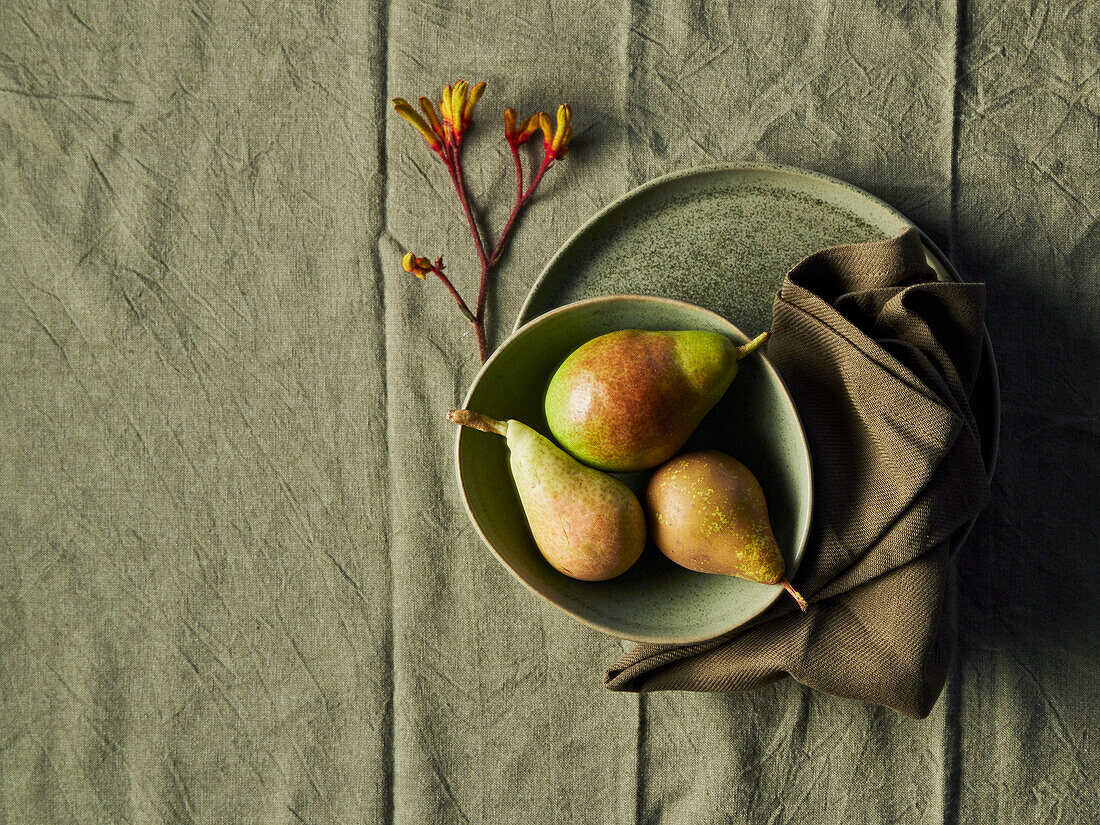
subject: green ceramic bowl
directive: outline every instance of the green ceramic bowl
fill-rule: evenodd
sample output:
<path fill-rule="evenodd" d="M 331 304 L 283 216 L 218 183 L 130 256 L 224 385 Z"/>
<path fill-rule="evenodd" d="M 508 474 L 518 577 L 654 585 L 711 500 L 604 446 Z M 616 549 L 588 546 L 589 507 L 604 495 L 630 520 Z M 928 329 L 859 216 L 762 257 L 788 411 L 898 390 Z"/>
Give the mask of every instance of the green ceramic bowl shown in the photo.
<path fill-rule="evenodd" d="M 734 629 L 760 613 L 784 592 L 780 587 L 756 584 L 732 577 L 694 573 L 671 563 L 649 542 L 640 560 L 626 574 L 606 582 L 581 582 L 560 574 L 543 559 L 530 533 L 509 472 L 506 442 L 500 437 L 460 427 L 457 439 L 458 479 L 466 508 L 480 535 L 501 563 L 532 591 L 585 624 L 620 638 L 658 643 L 689 643 L 709 639 Z M 514 332 L 482 368 L 465 401 L 466 408 L 500 419 L 518 419 L 549 436 L 543 409 L 544 390 L 557 367 L 576 347 L 601 334 L 622 329 L 674 330 L 695 329 L 717 331 L 741 343 L 749 339 L 723 317 L 697 306 L 672 299 L 622 294 L 581 301 L 545 313 Z M 741 361 L 739 372 L 726 395 L 704 420 L 684 449 L 717 448 L 737 458 L 752 470 L 764 490 L 774 531 L 791 577 L 799 564 L 808 533 L 812 508 L 811 462 L 799 417 L 775 369 L 758 353 Z M 641 494 L 650 473 L 619 476 Z"/>

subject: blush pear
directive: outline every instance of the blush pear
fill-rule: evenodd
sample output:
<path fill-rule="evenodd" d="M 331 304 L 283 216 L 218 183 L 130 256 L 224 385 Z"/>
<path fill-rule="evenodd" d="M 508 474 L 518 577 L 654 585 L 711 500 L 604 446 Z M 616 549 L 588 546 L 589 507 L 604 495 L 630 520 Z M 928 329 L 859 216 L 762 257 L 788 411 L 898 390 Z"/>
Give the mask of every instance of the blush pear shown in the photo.
<path fill-rule="evenodd" d="M 631 329 L 613 332 L 594 338 L 571 353 L 554 373 L 545 395 L 545 413 L 552 435 L 570 453 L 587 464 L 606 471 L 627 472 L 654 468 L 678 452 L 710 409 L 720 400 L 737 374 L 739 361 L 757 349 L 769 337 L 767 332 L 740 347 L 724 335 L 707 331 L 648 331 Z"/>
<path fill-rule="evenodd" d="M 638 498 L 624 483 L 600 471 L 581 464 L 535 430 L 516 420 L 500 421 L 466 410 L 451 410 L 447 417 L 454 423 L 502 436 L 508 441 L 510 471 L 534 540 L 545 559 L 558 571 L 573 578 L 589 581 L 602 581 L 621 575 L 639 559 L 646 541 L 645 518 Z"/>

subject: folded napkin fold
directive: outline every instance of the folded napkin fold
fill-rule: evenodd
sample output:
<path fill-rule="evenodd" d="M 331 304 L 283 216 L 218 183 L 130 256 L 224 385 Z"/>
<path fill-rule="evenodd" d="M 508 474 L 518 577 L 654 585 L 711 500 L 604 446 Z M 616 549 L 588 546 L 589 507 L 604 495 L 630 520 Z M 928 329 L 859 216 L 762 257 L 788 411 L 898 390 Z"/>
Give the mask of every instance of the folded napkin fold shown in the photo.
<path fill-rule="evenodd" d="M 640 644 L 607 671 L 605 685 L 615 691 L 734 691 L 763 686 L 788 675 L 808 686 L 836 695 L 878 703 L 917 719 L 929 714 L 945 682 L 955 634 L 944 613 L 950 538 L 985 506 L 990 492 L 970 400 L 982 355 L 984 285 L 936 282 L 916 230 L 908 230 L 893 240 L 829 248 L 803 259 L 787 276 L 775 300 L 768 356 L 783 377 L 802 418 L 813 462 L 815 504 L 809 541 L 793 584 L 812 601 L 807 614 L 796 611 L 793 600 L 782 598 L 752 623 L 718 639 L 688 646 Z"/>

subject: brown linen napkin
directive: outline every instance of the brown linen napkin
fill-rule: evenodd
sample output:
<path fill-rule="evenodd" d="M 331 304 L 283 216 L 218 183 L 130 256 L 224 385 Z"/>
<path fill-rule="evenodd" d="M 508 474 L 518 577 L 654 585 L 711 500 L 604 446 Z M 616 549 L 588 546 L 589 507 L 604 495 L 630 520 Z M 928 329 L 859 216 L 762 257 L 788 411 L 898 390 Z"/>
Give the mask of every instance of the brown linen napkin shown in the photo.
<path fill-rule="evenodd" d="M 955 633 L 943 615 L 950 538 L 986 505 L 990 493 L 970 400 L 981 357 L 985 290 L 982 284 L 939 283 L 927 265 L 918 234 L 911 229 L 893 240 L 824 249 L 806 258 L 788 274 L 776 298 L 768 357 L 784 378 L 802 418 L 813 460 L 815 505 L 809 542 L 793 583 L 812 602 L 808 613 L 802 614 L 784 597 L 749 625 L 721 638 L 690 646 L 639 644 L 606 672 L 605 685 L 614 691 L 735 691 L 766 685 L 788 675 L 820 691 L 882 704 L 915 719 L 928 715 L 945 682 Z"/>

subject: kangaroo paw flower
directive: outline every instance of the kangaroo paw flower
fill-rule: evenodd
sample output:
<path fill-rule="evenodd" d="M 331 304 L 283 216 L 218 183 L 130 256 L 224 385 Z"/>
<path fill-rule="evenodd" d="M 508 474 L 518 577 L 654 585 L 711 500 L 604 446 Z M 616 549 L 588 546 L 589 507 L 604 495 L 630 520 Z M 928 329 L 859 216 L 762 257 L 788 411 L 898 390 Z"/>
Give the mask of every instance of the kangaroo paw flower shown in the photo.
<path fill-rule="evenodd" d="M 473 325 L 479 354 L 483 363 L 490 353 L 486 332 L 487 293 L 492 282 L 491 273 L 501 257 L 518 217 L 530 200 L 545 172 L 559 159 L 569 154 L 572 134 L 571 111 L 567 105 L 558 106 L 555 123 L 545 112 L 538 112 L 520 122 L 515 109 L 507 108 L 503 113 L 505 137 L 511 148 L 516 170 L 516 202 L 495 244 L 489 249 L 470 203 L 460 149 L 463 137 L 472 125 L 474 109 L 487 87 L 483 81 L 471 86 L 464 78 L 443 88 L 438 104 L 424 96 L 418 98 L 419 112 L 403 98 L 393 98 L 393 105 L 398 114 L 417 130 L 447 168 L 469 226 L 481 267 L 481 274 L 476 303 L 472 310 L 445 271 L 442 256 L 433 261 L 409 251 L 401 259 L 403 270 L 421 280 L 433 274 L 451 294 L 463 316 Z M 523 164 L 518 147 L 542 130 L 545 155 L 534 173 L 529 185 L 525 186 Z"/>
<path fill-rule="evenodd" d="M 407 252 L 402 259 L 402 266 L 405 271 L 412 274 L 416 277 L 423 280 L 429 273 L 433 271 L 433 265 L 429 258 L 416 256 L 413 252 Z M 439 267 L 442 268 L 442 258 L 440 257 L 437 262 Z"/>
<path fill-rule="evenodd" d="M 505 137 L 512 146 L 518 146 L 526 142 L 539 129 L 541 113 L 536 113 L 517 125 L 517 114 L 514 109 L 508 108 L 504 111 Z"/>
<path fill-rule="evenodd" d="M 561 104 L 557 110 L 556 123 L 552 131 L 549 117 L 545 115 L 540 116 L 540 126 L 543 132 L 545 150 L 547 155 L 553 159 L 564 158 L 570 151 L 569 144 L 572 138 L 571 115 L 571 108 L 566 104 Z"/>
<path fill-rule="evenodd" d="M 435 151 L 439 152 L 441 148 L 441 142 L 433 127 L 420 116 L 407 101 L 401 98 L 393 98 L 393 104 L 398 114 L 416 128 L 428 143 L 429 147 Z"/>

